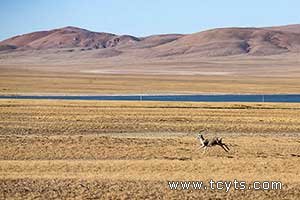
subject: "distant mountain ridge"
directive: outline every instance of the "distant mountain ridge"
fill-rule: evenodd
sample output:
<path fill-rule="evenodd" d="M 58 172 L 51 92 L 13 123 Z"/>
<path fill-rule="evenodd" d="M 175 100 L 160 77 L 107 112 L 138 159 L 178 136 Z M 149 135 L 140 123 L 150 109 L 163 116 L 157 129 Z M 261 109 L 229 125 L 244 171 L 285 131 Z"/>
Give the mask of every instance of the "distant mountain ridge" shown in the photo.
<path fill-rule="evenodd" d="M 139 39 L 132 36 L 128 36 L 126 35 L 122 36 L 118 36 L 114 34 L 106 33 L 102 33 L 94 32 L 79 28 L 75 27 L 66 27 L 64 28 L 51 30 L 49 31 L 43 31 L 35 32 L 18 36 L 2 41 L 0 45 L 7 44 L 20 48 L 18 47 L 38 49 L 61 48 L 89 47 L 94 48 L 102 48 L 113 47 L 120 42 L 122 43 L 139 41 Z"/>
<path fill-rule="evenodd" d="M 154 35 L 146 37 L 137 37 L 129 35 L 118 35 L 110 33 L 96 32 L 71 26 L 47 31 L 40 31 L 13 37 L 0 42 L 0 51 L 11 52 L 22 50 L 29 50 L 33 49 L 38 50 L 70 48 L 80 48 L 92 50 L 103 49 L 110 49 L 117 53 L 112 56 L 117 56 L 132 50 L 139 52 L 146 57 L 164 57 L 190 54 L 196 56 L 225 56 L 245 54 L 246 55 L 256 55 L 260 56 L 267 55 L 272 55 L 286 53 L 300 53 L 300 25 L 293 25 L 259 28 L 219 28 L 186 35 L 180 34 L 176 34 Z"/>

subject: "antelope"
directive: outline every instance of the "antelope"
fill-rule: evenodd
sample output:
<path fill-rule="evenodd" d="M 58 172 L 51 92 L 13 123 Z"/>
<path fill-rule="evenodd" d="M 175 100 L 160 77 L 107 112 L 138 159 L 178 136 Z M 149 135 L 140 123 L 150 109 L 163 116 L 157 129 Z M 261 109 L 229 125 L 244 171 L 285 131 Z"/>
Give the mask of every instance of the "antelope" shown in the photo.
<path fill-rule="evenodd" d="M 222 142 L 222 138 L 218 137 L 215 137 L 211 139 L 205 139 L 202 134 L 199 134 L 202 132 L 200 132 L 197 137 L 202 145 L 201 147 L 200 145 L 200 148 L 204 148 L 203 155 L 206 152 L 208 147 L 218 146 L 222 147 L 223 150 L 227 152 L 229 152 L 230 149 L 229 148 L 226 144 Z"/>

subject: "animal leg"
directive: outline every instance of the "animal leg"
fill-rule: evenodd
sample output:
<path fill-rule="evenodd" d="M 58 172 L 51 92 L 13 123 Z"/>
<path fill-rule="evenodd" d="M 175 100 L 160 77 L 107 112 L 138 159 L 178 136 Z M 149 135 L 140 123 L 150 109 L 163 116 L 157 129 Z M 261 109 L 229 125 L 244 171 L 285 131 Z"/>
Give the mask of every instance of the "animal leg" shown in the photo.
<path fill-rule="evenodd" d="M 229 151 L 223 146 L 225 145 L 219 145 L 227 152 Z"/>
<path fill-rule="evenodd" d="M 224 143 L 222 143 L 227 150 L 230 150 L 230 148 Z"/>
<path fill-rule="evenodd" d="M 206 147 L 205 145 L 204 150 L 202 154 L 204 155 L 207 151 L 207 145 Z"/>

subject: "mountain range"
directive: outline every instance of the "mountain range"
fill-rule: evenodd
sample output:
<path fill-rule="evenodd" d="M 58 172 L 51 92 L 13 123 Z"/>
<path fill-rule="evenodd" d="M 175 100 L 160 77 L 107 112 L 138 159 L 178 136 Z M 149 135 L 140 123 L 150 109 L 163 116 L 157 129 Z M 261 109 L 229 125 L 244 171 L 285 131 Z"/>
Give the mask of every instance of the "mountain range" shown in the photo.
<path fill-rule="evenodd" d="M 66 49 L 71 52 L 96 51 L 100 50 L 98 56 L 107 57 L 118 56 L 134 51 L 136 55 L 144 57 L 167 57 L 183 55 L 200 56 L 200 57 L 215 56 L 248 55 L 262 56 L 267 55 L 273 55 L 287 53 L 300 53 L 300 24 L 283 26 L 256 28 L 219 28 L 191 34 L 174 34 L 154 35 L 146 37 L 137 37 L 129 35 L 119 35 L 101 32 L 95 32 L 71 26 L 52 30 L 35 32 L 17 36 L 4 40 L 0 42 L 0 53 L 7 53 L 32 50 L 41 50 Z"/>

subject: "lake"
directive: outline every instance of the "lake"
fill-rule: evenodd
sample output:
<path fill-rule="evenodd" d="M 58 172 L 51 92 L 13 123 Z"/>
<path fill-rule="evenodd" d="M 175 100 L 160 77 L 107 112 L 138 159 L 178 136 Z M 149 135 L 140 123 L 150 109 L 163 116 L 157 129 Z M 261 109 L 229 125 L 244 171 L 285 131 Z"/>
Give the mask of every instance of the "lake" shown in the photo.
<path fill-rule="evenodd" d="M 276 94 L 256 95 L 248 94 L 250 95 L 228 94 L 217 94 L 215 95 L 121 95 L 99 96 L 87 96 L 81 95 L 75 96 L 77 95 L 71 96 L 37 96 L 33 95 L 23 96 L 14 95 L 8 96 L 3 96 L 5 95 L 0 96 L 0 99 L 42 99 L 65 100 L 106 100 L 141 101 L 175 101 L 198 102 L 281 102 L 300 103 L 300 94 Z"/>

